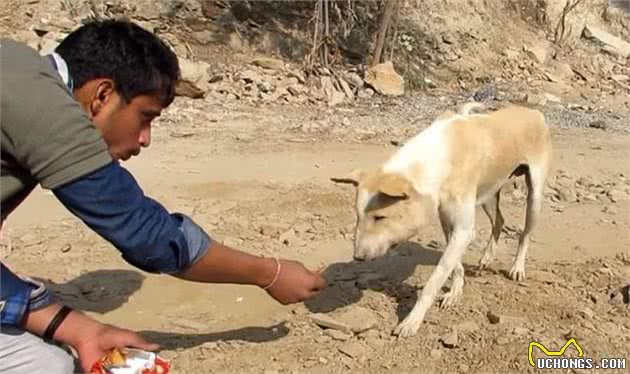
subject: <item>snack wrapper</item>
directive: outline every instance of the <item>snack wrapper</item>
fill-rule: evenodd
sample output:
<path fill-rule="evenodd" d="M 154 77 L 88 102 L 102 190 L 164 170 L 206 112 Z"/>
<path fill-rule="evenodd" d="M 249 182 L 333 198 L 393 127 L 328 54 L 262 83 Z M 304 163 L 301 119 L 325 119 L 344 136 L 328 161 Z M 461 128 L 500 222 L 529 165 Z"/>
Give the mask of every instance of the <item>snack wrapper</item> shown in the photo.
<path fill-rule="evenodd" d="M 170 365 L 168 362 L 152 352 L 129 348 L 121 350 L 114 349 L 104 357 L 95 363 L 92 368 L 91 374 L 169 374 Z"/>

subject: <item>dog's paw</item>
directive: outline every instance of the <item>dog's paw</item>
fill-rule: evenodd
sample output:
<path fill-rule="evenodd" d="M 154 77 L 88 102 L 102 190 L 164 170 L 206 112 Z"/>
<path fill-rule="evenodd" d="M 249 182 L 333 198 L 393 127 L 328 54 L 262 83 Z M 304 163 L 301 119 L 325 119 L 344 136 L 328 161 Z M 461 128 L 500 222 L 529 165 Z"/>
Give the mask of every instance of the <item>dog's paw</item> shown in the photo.
<path fill-rule="evenodd" d="M 514 281 L 521 282 L 525 281 L 526 279 L 525 269 L 521 267 L 515 266 L 513 266 L 510 271 L 509 274 L 509 278 Z"/>
<path fill-rule="evenodd" d="M 461 289 L 451 289 L 450 291 L 442 295 L 440 298 L 439 308 L 442 310 L 445 310 L 459 303 L 461 299 L 463 293 Z"/>
<path fill-rule="evenodd" d="M 409 316 L 403 320 L 400 324 L 396 326 L 393 333 L 400 338 L 405 338 L 414 336 L 417 332 L 422 323 L 422 319 L 417 319 Z"/>

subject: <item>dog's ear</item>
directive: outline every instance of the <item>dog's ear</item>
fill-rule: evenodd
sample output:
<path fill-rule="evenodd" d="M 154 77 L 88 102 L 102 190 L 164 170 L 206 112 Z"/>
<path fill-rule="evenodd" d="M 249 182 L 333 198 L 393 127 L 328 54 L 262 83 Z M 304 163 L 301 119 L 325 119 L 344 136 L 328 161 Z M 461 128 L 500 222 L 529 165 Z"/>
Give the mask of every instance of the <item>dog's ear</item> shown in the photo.
<path fill-rule="evenodd" d="M 381 193 L 390 197 L 405 199 L 409 198 L 413 192 L 413 187 L 409 179 L 402 175 L 397 173 L 383 173 L 377 180 L 376 190 Z"/>
<path fill-rule="evenodd" d="M 343 177 L 332 177 L 331 180 L 336 183 L 351 184 L 356 187 L 358 186 L 364 177 L 365 177 L 366 173 L 364 170 L 359 169 L 355 169 L 350 172 L 350 173 Z"/>

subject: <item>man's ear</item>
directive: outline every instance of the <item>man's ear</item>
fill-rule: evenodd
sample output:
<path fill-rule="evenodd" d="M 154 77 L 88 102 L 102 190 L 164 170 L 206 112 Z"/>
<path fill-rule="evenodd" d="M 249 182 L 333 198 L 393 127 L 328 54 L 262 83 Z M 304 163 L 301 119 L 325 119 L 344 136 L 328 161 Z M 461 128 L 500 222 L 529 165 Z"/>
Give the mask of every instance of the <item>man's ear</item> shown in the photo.
<path fill-rule="evenodd" d="M 365 177 L 366 173 L 364 170 L 359 169 L 355 169 L 350 172 L 350 173 L 343 177 L 337 178 L 339 177 L 332 177 L 331 180 L 336 183 L 352 184 L 352 185 L 356 187 L 360 184 L 361 180 Z"/>
<path fill-rule="evenodd" d="M 385 173 L 380 176 L 377 181 L 376 190 L 381 193 L 391 197 L 405 199 L 409 198 L 413 192 L 413 187 L 409 179 L 402 175 L 397 173 Z"/>
<path fill-rule="evenodd" d="M 90 105 L 90 109 L 92 117 L 94 117 L 98 115 L 112 98 L 115 93 L 115 86 L 113 80 L 109 79 L 102 79 L 97 82 L 93 97 Z"/>

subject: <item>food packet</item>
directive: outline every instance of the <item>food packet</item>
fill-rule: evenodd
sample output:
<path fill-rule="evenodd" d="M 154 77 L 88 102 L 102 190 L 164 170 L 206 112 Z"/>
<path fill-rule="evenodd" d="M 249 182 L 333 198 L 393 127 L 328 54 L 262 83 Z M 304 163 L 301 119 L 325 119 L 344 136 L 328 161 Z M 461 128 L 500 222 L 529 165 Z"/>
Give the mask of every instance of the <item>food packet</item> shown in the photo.
<path fill-rule="evenodd" d="M 94 364 L 91 371 L 92 374 L 168 374 L 170 367 L 169 363 L 154 353 L 137 349 L 133 349 L 129 348 L 121 350 L 114 348 L 109 353 Z"/>

